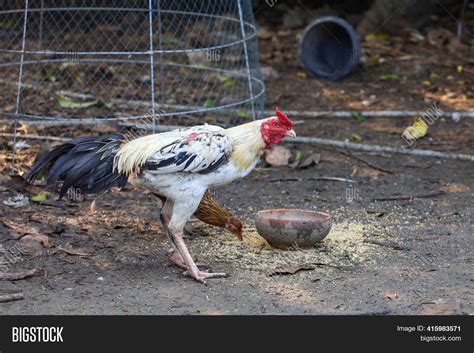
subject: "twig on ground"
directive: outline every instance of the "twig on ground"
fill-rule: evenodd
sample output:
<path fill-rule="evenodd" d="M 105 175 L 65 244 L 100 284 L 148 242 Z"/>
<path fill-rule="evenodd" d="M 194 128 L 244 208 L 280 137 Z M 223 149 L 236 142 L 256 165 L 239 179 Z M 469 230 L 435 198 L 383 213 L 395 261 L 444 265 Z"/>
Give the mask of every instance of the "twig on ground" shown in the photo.
<path fill-rule="evenodd" d="M 7 302 L 20 300 L 24 299 L 24 297 L 23 293 L 19 292 L 15 293 L 0 294 L 0 303 L 4 303 Z"/>
<path fill-rule="evenodd" d="M 93 256 L 93 254 L 87 253 L 79 249 L 68 248 L 60 246 L 58 246 L 55 248 L 66 253 L 70 255 L 84 257 Z"/>
<path fill-rule="evenodd" d="M 305 143 L 323 145 L 346 149 L 356 150 L 368 152 L 393 153 L 419 156 L 452 159 L 470 161 L 474 161 L 474 155 L 459 154 L 435 151 L 430 150 L 412 149 L 407 148 L 373 145 L 336 140 L 313 137 L 297 137 L 292 139 L 289 142 Z"/>
<path fill-rule="evenodd" d="M 30 134 L 17 134 L 16 137 L 21 140 L 22 139 L 46 140 L 52 141 L 65 142 L 70 140 L 72 138 L 64 138 L 53 136 L 45 136 Z M 0 133 L 0 137 L 8 137 L 13 138 L 15 135 L 11 133 Z"/>
<path fill-rule="evenodd" d="M 0 273 L 0 280 L 4 280 L 11 281 L 24 279 L 33 276 L 37 271 L 37 269 L 36 269 L 27 270 L 27 271 L 12 273 Z"/>
<path fill-rule="evenodd" d="M 378 166 L 364 159 L 363 158 L 353 154 L 353 153 L 348 152 L 339 150 L 338 152 L 342 154 L 346 155 L 355 159 L 363 163 L 372 168 L 388 174 L 394 174 L 392 171 Z"/>
<path fill-rule="evenodd" d="M 365 117 L 379 117 L 383 118 L 420 116 L 424 114 L 424 111 L 394 111 L 390 110 L 386 111 L 306 111 L 288 110 L 284 112 L 291 117 L 300 118 L 318 118 L 323 117 L 346 118 L 352 118 L 356 115 L 361 115 Z M 463 111 L 455 112 L 457 111 L 450 112 L 446 111 L 441 113 L 440 117 L 451 118 L 454 116 L 458 116 L 461 118 L 474 118 L 474 111 Z M 274 115 L 274 111 L 270 110 L 265 110 L 264 115 L 269 116 Z"/>
<path fill-rule="evenodd" d="M 427 194 L 412 195 L 398 196 L 386 197 L 374 198 L 371 200 L 376 201 L 392 201 L 405 200 L 409 200 L 417 198 L 430 198 L 445 195 L 445 192 L 440 191 L 435 193 Z"/>
<path fill-rule="evenodd" d="M 395 250 L 407 250 L 411 249 L 409 247 L 394 241 L 386 240 L 372 238 L 368 238 L 363 240 L 364 243 L 372 244 L 391 248 Z"/>
<path fill-rule="evenodd" d="M 348 182 L 352 183 L 356 183 L 356 181 L 355 180 L 337 177 L 321 176 L 323 177 L 297 178 L 293 177 L 285 178 L 271 179 L 267 181 L 269 182 L 290 181 L 305 181 L 310 180 L 329 181 Z"/>
<path fill-rule="evenodd" d="M 314 270 L 316 267 L 321 266 L 326 266 L 335 268 L 339 269 L 343 269 L 343 267 L 325 263 L 316 262 L 312 263 L 304 263 L 304 264 L 284 266 L 280 266 L 269 272 L 268 271 L 268 276 L 283 275 L 294 274 L 300 271 Z"/>
<path fill-rule="evenodd" d="M 389 309 L 379 309 L 381 310 L 369 311 L 361 312 L 357 312 L 353 313 L 353 315 L 368 316 L 372 316 L 387 315 L 391 313 L 392 311 Z"/>

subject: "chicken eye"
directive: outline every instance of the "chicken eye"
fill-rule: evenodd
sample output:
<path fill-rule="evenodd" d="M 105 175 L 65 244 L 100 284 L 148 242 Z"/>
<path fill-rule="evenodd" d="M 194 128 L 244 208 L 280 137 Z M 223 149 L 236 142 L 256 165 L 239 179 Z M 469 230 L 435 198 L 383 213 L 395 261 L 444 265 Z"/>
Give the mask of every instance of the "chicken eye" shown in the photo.
<path fill-rule="evenodd" d="M 276 128 L 280 126 L 276 123 L 275 123 L 272 125 Z"/>

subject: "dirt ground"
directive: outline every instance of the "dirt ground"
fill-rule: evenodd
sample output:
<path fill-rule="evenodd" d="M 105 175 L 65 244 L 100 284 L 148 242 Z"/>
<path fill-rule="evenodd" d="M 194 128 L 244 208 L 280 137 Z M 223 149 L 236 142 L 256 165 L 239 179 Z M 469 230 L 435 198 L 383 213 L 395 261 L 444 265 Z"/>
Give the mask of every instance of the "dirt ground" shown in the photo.
<path fill-rule="evenodd" d="M 179 269 L 170 265 L 167 256 L 170 245 L 161 228 L 158 216 L 160 203 L 154 196 L 137 189 L 113 190 L 97 197 L 95 214 L 90 211 L 92 196 L 78 202 L 68 200 L 46 204 L 34 203 L 17 209 L 3 205 L 3 201 L 15 195 L 17 187 L 5 174 L 0 176 L 0 250 L 23 249 L 8 271 L 37 270 L 33 276 L 20 280 L 0 281 L 0 294 L 22 292 L 25 299 L 0 304 L 0 313 L 9 314 L 474 314 L 473 257 L 474 213 L 474 164 L 468 162 L 383 154 L 358 153 L 287 142 L 283 145 L 305 157 L 314 152 L 322 154 L 319 164 L 306 168 L 270 167 L 263 162 L 247 178 L 215 191 L 216 198 L 245 222 L 245 234 L 242 242 L 222 230 L 202 225 L 186 240 L 192 254 L 214 271 L 226 271 L 230 277 L 210 280 L 206 286 L 184 277 Z M 445 110 L 470 110 L 474 103 L 472 61 L 455 56 L 446 57 L 443 48 L 412 43 L 395 45 L 404 38 L 392 38 L 392 43 L 364 43 L 364 50 L 386 58 L 382 63 L 367 63 L 343 81 L 331 82 L 311 79 L 302 74 L 296 58 L 296 30 L 273 28 L 279 40 L 260 34 L 262 65 L 275 68 L 282 78 L 267 81 L 267 108 L 326 110 L 426 109 L 435 101 Z M 255 232 L 254 215 L 258 210 L 281 207 L 317 210 L 331 213 L 333 228 L 324 242 L 311 249 L 286 251 L 273 249 Z M 398 147 L 405 143 L 400 137 L 402 130 L 411 124 L 411 118 L 368 118 L 364 119 L 307 119 L 295 129 L 298 135 L 322 137 Z M 458 122 L 442 118 L 429 127 L 429 133 L 416 144 L 416 148 L 474 154 L 473 121 L 464 119 Z M 88 130 L 21 127 L 20 132 L 68 137 L 91 132 Z M 39 141 L 29 141 L 33 148 L 20 150 L 17 171 L 21 175 L 27 172 L 39 147 Z M 11 141 L 4 139 L 3 166 L 11 162 Z M 323 177 L 349 178 L 355 182 L 319 180 Z M 105 126 L 99 132 L 113 131 L 114 127 Z M 10 132 L 12 127 L 6 124 L 1 131 Z M 291 272 L 301 269 L 294 274 L 278 274 L 274 272 Z M 409 54 L 413 59 L 397 60 Z"/>
<path fill-rule="evenodd" d="M 169 265 L 166 254 L 170 246 L 161 229 L 158 218 L 159 204 L 154 196 L 137 190 L 108 193 L 96 199 L 96 214 L 90 215 L 90 198 L 80 203 L 66 202 L 63 208 L 35 204 L 18 209 L 1 206 L 0 242 L 6 250 L 15 245 L 19 236 L 27 233 L 47 236 L 49 249 L 31 239 L 20 241 L 31 253 L 21 255 L 12 272 L 35 268 L 39 271 L 33 276 L 25 280 L 0 282 L 2 291 L 23 291 L 25 300 L 1 304 L 2 314 L 303 314 L 450 314 L 473 313 L 472 241 L 474 232 L 473 167 L 471 163 L 388 156 L 363 156 L 373 164 L 385 168 L 394 174 L 381 172 L 336 151 L 323 150 L 320 165 L 302 170 L 287 168 L 260 168 L 249 177 L 217 191 L 216 198 L 245 220 L 245 234 L 243 243 L 223 231 L 206 227 L 186 241 L 199 261 L 207 263 L 213 271 L 228 271 L 229 278 L 211 280 L 206 286 L 184 277 L 178 269 Z M 333 215 L 333 227 L 328 237 L 314 249 L 286 251 L 272 249 L 255 232 L 253 218 L 255 211 L 274 207 L 291 207 L 326 211 Z M 285 275 L 271 275 L 276 269 L 315 264 L 313 269 Z M 332 176 L 349 177 L 357 181 L 351 186 L 344 182 L 310 180 L 316 176 Z M 418 197 L 380 202 L 373 199 L 400 196 Z M 352 197 L 347 197 L 347 188 L 353 189 Z M 3 192 L 0 199 L 5 200 L 10 192 Z M 354 166 L 358 172 L 350 177 Z"/>

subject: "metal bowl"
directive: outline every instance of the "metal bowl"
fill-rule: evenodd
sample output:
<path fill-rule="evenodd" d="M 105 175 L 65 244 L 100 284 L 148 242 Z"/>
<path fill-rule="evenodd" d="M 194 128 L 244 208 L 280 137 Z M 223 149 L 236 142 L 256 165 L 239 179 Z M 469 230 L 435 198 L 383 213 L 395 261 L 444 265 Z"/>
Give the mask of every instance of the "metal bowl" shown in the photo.
<path fill-rule="evenodd" d="M 312 247 L 317 243 L 323 240 L 328 234 L 332 225 L 330 214 L 314 211 L 295 209 L 271 209 L 261 211 L 257 213 L 255 222 L 258 233 L 274 247 L 282 249 L 287 249 L 292 247 L 307 248 Z"/>

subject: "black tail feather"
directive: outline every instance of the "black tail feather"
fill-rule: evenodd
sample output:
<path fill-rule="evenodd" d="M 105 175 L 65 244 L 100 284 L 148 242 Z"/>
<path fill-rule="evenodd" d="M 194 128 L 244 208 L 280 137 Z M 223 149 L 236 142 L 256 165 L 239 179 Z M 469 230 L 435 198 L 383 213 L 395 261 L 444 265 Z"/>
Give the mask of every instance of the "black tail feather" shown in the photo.
<path fill-rule="evenodd" d="M 101 137 L 81 137 L 73 139 L 55 148 L 37 161 L 26 178 L 27 182 L 32 183 L 38 176 L 42 169 L 46 169 L 49 171 L 47 181 L 48 185 L 58 180 L 63 182 L 59 197 L 63 197 L 71 187 L 79 189 L 82 193 L 89 194 L 100 192 L 114 186 L 122 187 L 126 184 L 128 177 L 113 170 L 114 158 L 121 144 L 125 141 L 125 137 L 120 134 L 114 134 Z"/>

